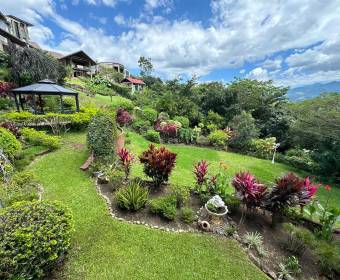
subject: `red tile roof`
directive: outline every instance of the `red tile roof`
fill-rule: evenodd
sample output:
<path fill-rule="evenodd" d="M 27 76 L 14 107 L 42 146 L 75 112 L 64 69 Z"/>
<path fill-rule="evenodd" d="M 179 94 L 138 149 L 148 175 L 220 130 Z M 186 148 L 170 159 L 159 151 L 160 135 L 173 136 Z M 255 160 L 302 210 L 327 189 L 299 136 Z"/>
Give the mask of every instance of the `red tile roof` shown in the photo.
<path fill-rule="evenodd" d="M 131 83 L 134 84 L 138 84 L 145 85 L 144 81 L 142 80 L 130 77 L 126 77 L 123 81 L 123 83 L 125 79 L 126 80 Z"/>

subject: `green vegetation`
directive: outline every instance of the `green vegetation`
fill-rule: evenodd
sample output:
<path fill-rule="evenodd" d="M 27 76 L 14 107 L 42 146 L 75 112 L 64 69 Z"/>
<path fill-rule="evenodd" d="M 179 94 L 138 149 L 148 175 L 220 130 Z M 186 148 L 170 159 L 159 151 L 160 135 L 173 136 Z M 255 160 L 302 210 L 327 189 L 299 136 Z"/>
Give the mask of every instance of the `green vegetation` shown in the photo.
<path fill-rule="evenodd" d="M 0 148 L 3 152 L 8 158 L 12 159 L 21 151 L 22 147 L 21 143 L 17 140 L 15 136 L 8 130 L 4 128 L 0 127 Z"/>
<path fill-rule="evenodd" d="M 177 211 L 176 206 L 177 208 L 177 201 L 176 196 L 172 195 L 168 195 L 160 198 L 154 199 L 150 201 L 150 209 L 151 213 L 157 214 L 166 219 L 170 220 L 174 220 L 176 217 Z"/>
<path fill-rule="evenodd" d="M 26 128 L 21 129 L 21 133 L 24 139 L 30 144 L 38 146 L 42 146 L 46 147 L 51 150 L 54 150 L 60 147 L 61 143 L 59 137 L 55 136 L 48 135 L 45 131 L 38 131 L 34 129 L 25 127 Z"/>
<path fill-rule="evenodd" d="M 144 207 L 148 200 L 148 190 L 144 189 L 138 182 L 130 182 L 128 186 L 125 186 L 119 189 L 116 194 L 117 203 L 120 208 L 133 211 L 136 211 Z"/>
<path fill-rule="evenodd" d="M 93 183 L 86 174 L 79 170 L 79 166 L 84 162 L 88 154 L 86 150 L 75 150 L 72 144 L 77 143 L 85 144 L 85 134 L 68 134 L 64 139 L 65 145 L 59 150 L 37 160 L 32 168 L 45 188 L 44 199 L 60 200 L 72 209 L 75 223 L 75 230 L 72 240 L 73 245 L 62 271 L 57 273 L 61 277 L 67 279 L 110 279 L 121 278 L 123 274 L 125 279 L 165 279 L 169 277 L 181 279 L 205 279 L 209 278 L 236 279 L 268 279 L 248 259 L 237 243 L 231 240 L 217 238 L 186 233 L 182 234 L 167 233 L 121 222 L 114 220 L 108 215 L 107 208 L 101 197 L 97 195 Z M 144 139 L 142 142 L 147 144 Z"/>

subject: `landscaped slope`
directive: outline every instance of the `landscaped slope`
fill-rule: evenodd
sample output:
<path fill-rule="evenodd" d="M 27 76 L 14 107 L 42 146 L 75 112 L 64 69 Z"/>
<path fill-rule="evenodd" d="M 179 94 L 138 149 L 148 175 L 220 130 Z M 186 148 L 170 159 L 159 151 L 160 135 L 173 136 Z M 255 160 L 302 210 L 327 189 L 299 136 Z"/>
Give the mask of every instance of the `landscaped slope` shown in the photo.
<path fill-rule="evenodd" d="M 75 221 L 75 231 L 73 239 L 73 247 L 61 272 L 57 272 L 57 278 L 62 279 L 160 279 L 266 279 L 265 275 L 261 272 L 250 262 L 236 241 L 193 234 L 182 234 L 168 233 L 116 221 L 109 216 L 104 200 L 97 194 L 93 183 L 86 174 L 79 170 L 79 166 L 83 163 L 87 155 L 84 145 L 85 141 L 85 134 L 70 134 L 64 139 L 65 143 L 61 149 L 39 159 L 31 166 L 44 186 L 44 199 L 60 200 L 72 209 Z M 190 171 L 184 171 L 184 176 L 191 176 Z M 174 175 L 179 175 L 179 168 Z M 138 140 L 137 136 L 134 140 Z"/>

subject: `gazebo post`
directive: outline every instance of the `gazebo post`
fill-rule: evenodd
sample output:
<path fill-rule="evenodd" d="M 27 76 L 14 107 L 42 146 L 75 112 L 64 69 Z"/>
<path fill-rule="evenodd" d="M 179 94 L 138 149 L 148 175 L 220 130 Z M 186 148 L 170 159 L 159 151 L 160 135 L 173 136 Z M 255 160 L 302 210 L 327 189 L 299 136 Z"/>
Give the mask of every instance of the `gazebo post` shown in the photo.
<path fill-rule="evenodd" d="M 80 111 L 79 108 L 79 103 L 78 92 L 75 96 L 76 102 L 76 111 L 79 112 Z"/>
<path fill-rule="evenodd" d="M 44 115 L 43 103 L 42 98 L 40 93 L 39 95 L 39 101 L 42 115 L 43 113 Z"/>
<path fill-rule="evenodd" d="M 19 100 L 22 111 L 24 111 L 24 109 L 22 99 L 21 93 L 19 93 Z"/>
<path fill-rule="evenodd" d="M 20 109 L 18 99 L 16 93 L 14 93 L 14 97 L 17 111 L 20 112 Z"/>
<path fill-rule="evenodd" d="M 64 113 L 64 109 L 63 98 L 62 94 L 60 94 L 60 99 L 61 109 L 61 113 Z"/>
<path fill-rule="evenodd" d="M 37 113 L 36 106 L 36 102 L 35 95 L 33 92 L 32 96 L 32 100 L 34 112 L 35 115 Z"/>

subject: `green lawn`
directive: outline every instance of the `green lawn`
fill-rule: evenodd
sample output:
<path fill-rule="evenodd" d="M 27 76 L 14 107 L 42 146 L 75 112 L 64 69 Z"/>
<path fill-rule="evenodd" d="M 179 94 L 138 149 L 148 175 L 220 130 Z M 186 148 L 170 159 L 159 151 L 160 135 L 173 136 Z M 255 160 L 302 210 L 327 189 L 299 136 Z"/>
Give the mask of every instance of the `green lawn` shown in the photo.
<path fill-rule="evenodd" d="M 30 168 L 37 174 L 45 189 L 44 199 L 59 200 L 71 208 L 74 215 L 75 225 L 75 230 L 73 238 L 73 246 L 62 270 L 56 274 L 58 279 L 158 279 L 266 279 L 266 276 L 249 261 L 246 255 L 235 241 L 223 238 L 218 238 L 196 234 L 188 234 L 168 233 L 116 221 L 109 216 L 104 200 L 97 194 L 93 183 L 87 174 L 79 170 L 80 165 L 85 161 L 87 154 L 86 149 L 76 149 L 72 143 L 85 143 L 85 134 L 68 134 L 64 139 L 64 144 L 61 149 L 38 159 Z M 183 155 L 183 162 L 188 168 L 181 177 L 188 182 L 192 176 L 189 170 L 190 162 L 190 156 L 186 159 Z M 136 136 L 132 138 L 136 151 L 140 151 L 147 143 L 142 141 L 138 144 L 134 142 L 141 140 Z M 211 158 L 220 152 L 211 151 L 207 158 Z M 175 179 L 179 174 L 179 167 L 174 174 L 174 180 L 180 181 L 180 178 Z M 182 156 L 179 156 L 179 166 L 182 165 Z M 195 157 L 204 156 L 197 153 Z"/>
<path fill-rule="evenodd" d="M 237 172 L 241 170 L 245 171 L 249 171 L 255 175 L 260 181 L 269 184 L 271 184 L 275 178 L 284 173 L 290 171 L 295 172 L 301 176 L 308 176 L 306 173 L 283 164 L 278 163 L 272 164 L 271 161 L 259 159 L 252 157 L 230 152 L 220 151 L 208 148 L 204 148 L 182 145 L 166 145 L 169 149 L 177 154 L 176 166 L 171 177 L 171 182 L 188 186 L 192 186 L 194 181 L 193 168 L 193 163 L 203 159 L 207 160 L 210 164 L 211 173 L 217 172 L 222 161 L 224 163 L 228 165 L 227 174 L 232 177 Z M 141 136 L 133 132 L 128 132 L 128 138 L 132 140 L 129 147 L 135 155 L 138 155 L 147 148 L 150 143 Z M 330 205 L 338 206 L 340 202 L 340 188 L 336 186 L 332 190 L 332 195 L 330 199 Z M 328 194 L 322 186 L 318 191 L 317 195 L 321 202 L 325 203 Z M 133 175 L 142 176 L 142 166 L 139 164 L 135 164 L 132 169 Z M 230 192 L 234 191 L 230 188 Z"/>

